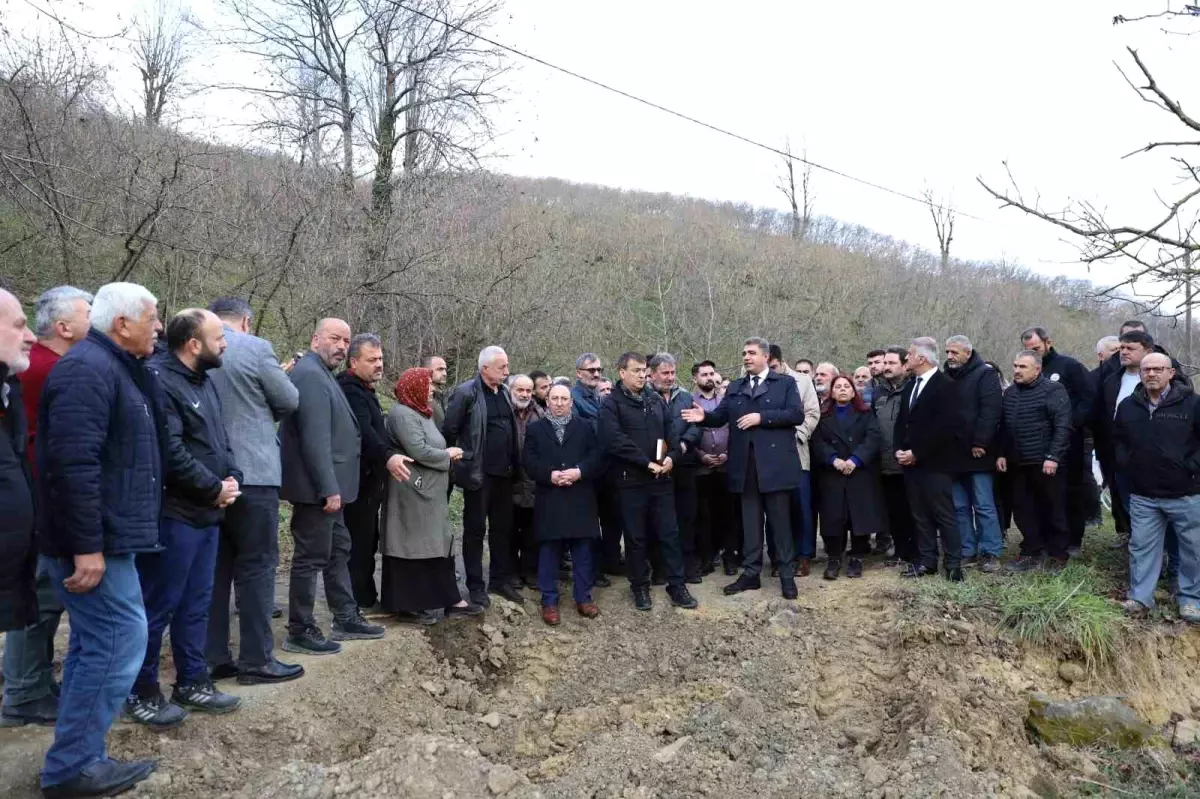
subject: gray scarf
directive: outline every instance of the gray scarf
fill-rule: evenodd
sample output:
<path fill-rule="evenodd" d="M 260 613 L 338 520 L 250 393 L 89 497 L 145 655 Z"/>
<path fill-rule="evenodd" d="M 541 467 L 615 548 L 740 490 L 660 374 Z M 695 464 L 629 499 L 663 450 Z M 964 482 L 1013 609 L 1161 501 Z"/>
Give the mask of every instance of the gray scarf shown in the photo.
<path fill-rule="evenodd" d="M 561 445 L 564 439 L 566 426 L 569 424 L 573 417 L 573 413 L 569 412 L 565 417 L 560 417 L 550 414 L 546 417 L 550 422 L 552 426 L 558 442 Z"/>

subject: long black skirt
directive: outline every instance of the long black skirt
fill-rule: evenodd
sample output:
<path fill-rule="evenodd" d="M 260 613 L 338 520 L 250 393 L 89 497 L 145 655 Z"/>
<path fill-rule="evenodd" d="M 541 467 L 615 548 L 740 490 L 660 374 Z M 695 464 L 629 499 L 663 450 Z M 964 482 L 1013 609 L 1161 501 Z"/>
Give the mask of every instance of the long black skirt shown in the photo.
<path fill-rule="evenodd" d="M 382 567 L 381 592 L 381 605 L 387 612 L 417 612 L 444 608 L 457 604 L 461 599 L 455 577 L 454 557 L 413 560 L 384 556 Z"/>

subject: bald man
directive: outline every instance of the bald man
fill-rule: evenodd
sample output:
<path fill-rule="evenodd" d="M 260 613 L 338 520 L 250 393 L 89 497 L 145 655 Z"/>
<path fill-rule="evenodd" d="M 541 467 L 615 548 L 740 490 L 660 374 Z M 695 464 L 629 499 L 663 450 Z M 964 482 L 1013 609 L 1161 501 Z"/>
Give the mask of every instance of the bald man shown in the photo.
<path fill-rule="evenodd" d="M 317 323 L 308 353 L 291 369 L 290 378 L 299 393 L 299 408 L 281 423 L 282 497 L 293 504 L 291 530 L 295 546 L 290 576 L 288 633 L 283 649 L 302 654 L 320 655 L 340 653 L 340 640 L 374 639 L 384 637 L 384 627 L 367 623 L 354 599 L 348 565 L 352 542 L 343 517 L 343 506 L 356 500 L 359 492 L 361 435 L 356 418 L 333 373 L 347 359 L 351 338 L 350 326 L 342 319 L 326 318 Z M 317 575 L 323 578 L 326 598 L 333 616 L 332 640 L 328 640 L 316 624 L 314 613 Z"/>
<path fill-rule="evenodd" d="M 37 621 L 37 600 L 35 594 L 34 508 L 31 478 L 26 454 L 27 438 L 18 375 L 29 368 L 31 349 L 36 340 L 28 325 L 22 306 L 12 294 L 0 289 L 0 505 L 6 509 L 0 516 L 0 544 L 7 556 L 0 563 L 0 630 L 21 630 Z"/>

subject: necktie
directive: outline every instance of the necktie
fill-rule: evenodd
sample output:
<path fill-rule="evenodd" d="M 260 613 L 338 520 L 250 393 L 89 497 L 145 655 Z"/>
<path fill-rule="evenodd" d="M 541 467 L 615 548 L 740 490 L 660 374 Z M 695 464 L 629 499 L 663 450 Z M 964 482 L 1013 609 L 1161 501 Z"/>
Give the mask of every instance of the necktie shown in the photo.
<path fill-rule="evenodd" d="M 917 378 L 914 387 L 910 400 L 910 411 L 914 405 L 915 406 L 923 382 L 923 378 Z"/>
<path fill-rule="evenodd" d="M 758 375 L 754 375 L 751 382 L 752 388 L 752 394 L 757 390 L 758 384 L 760 379 Z"/>

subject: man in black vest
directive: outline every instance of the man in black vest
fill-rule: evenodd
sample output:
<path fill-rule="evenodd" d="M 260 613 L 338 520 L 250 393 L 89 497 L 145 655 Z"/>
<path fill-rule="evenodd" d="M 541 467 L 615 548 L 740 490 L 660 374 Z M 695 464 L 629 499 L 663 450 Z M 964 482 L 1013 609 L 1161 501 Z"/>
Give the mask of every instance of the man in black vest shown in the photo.
<path fill-rule="evenodd" d="M 962 581 L 962 545 L 952 497 L 954 458 L 961 436 L 960 411 L 953 382 L 938 370 L 938 344 L 933 338 L 923 337 L 912 340 L 908 352 L 907 365 L 911 378 L 905 391 L 894 431 L 895 458 L 905 471 L 905 479 L 916 530 L 917 560 L 901 574 L 905 577 L 922 577 L 936 574 L 938 570 L 938 543 L 940 534 L 946 577 L 952 581 Z"/>

